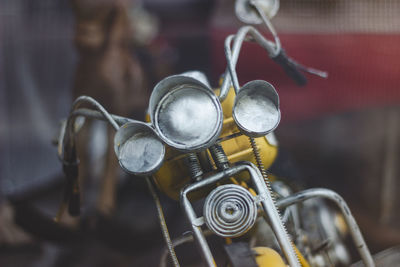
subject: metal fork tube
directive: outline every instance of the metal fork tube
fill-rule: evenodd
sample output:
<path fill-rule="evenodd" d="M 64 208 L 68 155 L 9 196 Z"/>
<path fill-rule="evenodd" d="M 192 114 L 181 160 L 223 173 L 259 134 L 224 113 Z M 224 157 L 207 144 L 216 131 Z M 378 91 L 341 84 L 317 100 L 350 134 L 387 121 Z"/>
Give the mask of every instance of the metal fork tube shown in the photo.
<path fill-rule="evenodd" d="M 300 267 L 299 261 L 288 236 L 285 228 L 272 198 L 267 192 L 269 192 L 260 172 L 252 163 L 246 162 L 242 163 L 250 174 L 253 182 L 258 192 L 261 197 L 261 203 L 263 207 L 264 211 L 267 215 L 270 221 L 271 227 L 285 256 L 288 261 L 289 265 L 293 267 L 296 266 Z"/>
<path fill-rule="evenodd" d="M 187 217 L 191 225 L 196 242 L 202 253 L 203 258 L 207 264 L 207 266 L 212 267 L 216 266 L 212 253 L 208 245 L 205 237 L 200 226 L 195 223 L 196 219 L 196 215 L 187 197 L 187 192 L 183 191 L 181 197 L 181 202 L 185 211 Z"/>

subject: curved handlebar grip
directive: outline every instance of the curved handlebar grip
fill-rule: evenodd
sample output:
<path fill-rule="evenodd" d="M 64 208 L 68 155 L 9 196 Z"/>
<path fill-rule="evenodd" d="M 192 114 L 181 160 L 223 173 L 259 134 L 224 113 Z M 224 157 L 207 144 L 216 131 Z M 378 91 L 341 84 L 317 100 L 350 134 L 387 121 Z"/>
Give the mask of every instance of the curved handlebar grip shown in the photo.
<path fill-rule="evenodd" d="M 290 77 L 295 81 L 297 85 L 302 86 L 306 85 L 307 81 L 306 77 L 302 74 L 297 65 L 299 65 L 294 61 L 288 57 L 283 49 L 281 49 L 279 53 L 275 56 L 271 58 L 283 68 L 286 74 Z"/>

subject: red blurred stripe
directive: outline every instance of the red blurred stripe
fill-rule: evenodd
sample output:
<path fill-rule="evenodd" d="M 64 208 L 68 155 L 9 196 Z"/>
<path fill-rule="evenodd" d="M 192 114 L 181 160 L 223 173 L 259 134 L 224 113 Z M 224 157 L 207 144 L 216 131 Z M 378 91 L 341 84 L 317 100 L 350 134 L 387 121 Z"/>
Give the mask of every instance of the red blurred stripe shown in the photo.
<path fill-rule="evenodd" d="M 328 80 L 308 75 L 309 84 L 305 87 L 297 87 L 291 79 L 286 76 L 281 68 L 267 58 L 266 52 L 255 44 L 245 44 L 240 57 L 238 65 L 239 80 L 241 84 L 254 79 L 264 79 L 275 85 L 280 95 L 283 121 L 291 120 L 308 119 L 322 116 L 327 114 L 364 108 L 400 104 L 400 34 L 361 34 L 355 33 L 353 34 L 280 34 L 281 40 L 284 47 L 289 55 L 305 65 L 328 71 L 329 75 Z M 216 75 L 215 79 L 224 71 L 226 62 L 224 55 L 223 44 L 224 39 L 230 32 L 226 31 L 212 30 L 213 71 Z"/>

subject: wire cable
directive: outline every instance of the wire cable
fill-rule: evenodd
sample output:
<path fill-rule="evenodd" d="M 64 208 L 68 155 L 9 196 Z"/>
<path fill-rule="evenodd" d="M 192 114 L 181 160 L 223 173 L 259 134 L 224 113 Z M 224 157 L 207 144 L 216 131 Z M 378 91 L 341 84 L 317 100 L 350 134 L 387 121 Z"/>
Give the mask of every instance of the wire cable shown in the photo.
<path fill-rule="evenodd" d="M 146 177 L 146 181 L 149 188 L 149 190 L 153 198 L 156 205 L 160 224 L 162 231 L 163 236 L 168 248 L 171 259 L 175 267 L 179 267 L 180 265 L 175 252 L 174 248 L 166 223 L 161 203 L 160 202 L 159 198 L 151 182 L 149 177 Z"/>

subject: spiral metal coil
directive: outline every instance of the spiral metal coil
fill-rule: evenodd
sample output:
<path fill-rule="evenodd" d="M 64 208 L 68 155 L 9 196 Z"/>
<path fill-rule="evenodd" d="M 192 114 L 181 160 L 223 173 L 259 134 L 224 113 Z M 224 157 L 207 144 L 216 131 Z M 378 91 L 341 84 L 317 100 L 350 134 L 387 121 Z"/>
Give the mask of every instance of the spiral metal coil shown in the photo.
<path fill-rule="evenodd" d="M 203 214 L 207 227 L 216 234 L 222 237 L 237 237 L 242 235 L 248 231 L 255 223 L 257 216 L 257 208 L 256 203 L 252 195 L 244 188 L 240 186 L 231 184 L 229 185 L 223 185 L 218 187 L 211 192 L 206 199 L 204 206 Z"/>

